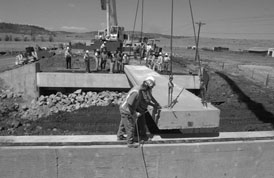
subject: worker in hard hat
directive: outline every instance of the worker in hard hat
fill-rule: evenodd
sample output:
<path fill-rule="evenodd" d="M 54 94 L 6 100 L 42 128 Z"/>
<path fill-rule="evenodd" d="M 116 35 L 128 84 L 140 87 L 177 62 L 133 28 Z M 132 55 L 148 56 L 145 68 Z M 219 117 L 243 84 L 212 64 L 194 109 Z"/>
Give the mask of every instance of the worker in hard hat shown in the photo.
<path fill-rule="evenodd" d="M 66 64 L 66 68 L 69 69 L 71 69 L 71 65 L 72 55 L 71 50 L 69 46 L 67 46 L 65 53 Z"/>
<path fill-rule="evenodd" d="M 119 127 L 117 134 L 117 139 L 120 140 L 127 140 L 128 147 L 132 148 L 140 146 L 134 142 L 135 126 L 139 126 L 137 125 L 143 126 L 145 126 L 141 124 L 137 124 L 137 119 L 143 114 L 137 111 L 138 108 L 142 108 L 145 104 L 141 102 L 146 102 L 148 101 L 143 99 L 146 95 L 142 96 L 144 92 L 145 93 L 149 93 L 151 90 L 155 85 L 155 81 L 153 77 L 147 77 L 140 86 L 136 86 L 131 89 L 127 95 L 126 99 L 125 100 L 121 105 L 119 109 L 120 109 L 121 119 Z M 144 128 L 140 128 L 138 127 L 137 133 L 139 138 L 139 130 L 144 130 Z M 124 137 L 125 134 L 127 134 L 127 137 Z"/>
<path fill-rule="evenodd" d="M 130 64 L 129 63 L 129 58 L 127 54 L 125 52 L 122 56 L 122 69 L 121 69 L 123 73 L 124 71 L 125 64 L 126 65 Z"/>
<path fill-rule="evenodd" d="M 157 59 L 154 65 L 153 70 L 156 70 L 156 68 L 158 72 L 162 72 L 163 57 L 161 52 L 160 51 Z"/>
<path fill-rule="evenodd" d="M 164 67 L 163 67 L 165 72 L 168 72 L 170 60 L 170 58 L 168 54 L 169 53 L 165 53 L 165 55 L 163 59 Z"/>
<path fill-rule="evenodd" d="M 147 128 L 146 120 L 145 115 L 148 111 L 148 106 L 152 106 L 153 108 L 152 112 L 158 111 L 161 107 L 160 105 L 153 96 L 152 93 L 152 89 L 156 86 L 156 82 L 154 77 L 152 76 L 150 76 L 146 78 L 143 85 L 147 85 L 147 90 L 141 90 L 140 101 L 136 111 L 140 113 L 140 115 L 137 122 L 139 130 L 139 136 L 140 140 L 144 140 L 144 141 L 148 140 L 147 132 L 149 132 Z"/>
<path fill-rule="evenodd" d="M 100 47 L 100 51 L 103 52 L 107 52 L 106 41 L 104 41 Z"/>
<path fill-rule="evenodd" d="M 94 52 L 94 56 L 97 62 L 96 66 L 96 70 L 101 70 L 101 59 L 100 50 L 98 49 L 97 48 Z"/>
<path fill-rule="evenodd" d="M 89 50 L 86 50 L 83 58 L 84 58 L 86 69 L 86 73 L 90 73 L 90 61 Z"/>

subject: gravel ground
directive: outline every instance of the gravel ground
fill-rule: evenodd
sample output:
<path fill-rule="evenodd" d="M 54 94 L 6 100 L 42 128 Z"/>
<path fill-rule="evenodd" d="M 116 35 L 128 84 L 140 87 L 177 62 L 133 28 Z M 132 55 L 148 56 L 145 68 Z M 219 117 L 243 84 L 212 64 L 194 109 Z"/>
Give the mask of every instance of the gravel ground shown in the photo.
<path fill-rule="evenodd" d="M 260 131 L 273 130 L 274 126 L 274 90 L 266 87 L 259 83 L 248 79 L 233 68 L 230 70 L 220 70 L 220 66 L 211 64 L 217 63 L 226 58 L 235 57 L 235 54 L 230 55 L 226 51 L 223 56 L 219 52 L 216 58 L 209 57 L 215 53 L 208 53 L 205 60 L 202 53 L 203 64 L 209 69 L 210 80 L 206 97 L 208 101 L 221 110 L 220 123 L 220 132 L 226 132 L 251 131 Z M 66 135 L 89 134 L 115 134 L 118 128 L 120 118 L 119 113 L 118 106 L 112 105 L 101 107 L 90 107 L 71 112 L 61 112 L 48 117 L 33 121 L 27 119 L 21 120 L 16 114 L 10 115 L 0 116 L 0 135 Z M 190 69 L 194 70 L 197 69 L 197 63 L 193 62 L 192 52 L 174 59 L 174 71 L 178 73 L 182 72 L 191 72 Z M 50 68 L 54 63 L 49 61 L 59 60 L 55 69 L 62 68 L 65 63 L 62 57 L 56 57 L 42 61 L 42 69 L 46 71 L 46 63 Z M 15 103 L 24 103 L 24 99 L 22 97 L 9 99 L 5 98 L 0 100 L 0 105 L 7 105 Z M 230 63 L 235 65 L 236 58 Z M 242 63 L 248 64 L 247 59 Z M 241 55 L 239 56 L 241 59 L 245 57 Z M 228 59 L 225 63 L 229 63 Z M 222 56 L 222 59 L 217 57 Z"/>

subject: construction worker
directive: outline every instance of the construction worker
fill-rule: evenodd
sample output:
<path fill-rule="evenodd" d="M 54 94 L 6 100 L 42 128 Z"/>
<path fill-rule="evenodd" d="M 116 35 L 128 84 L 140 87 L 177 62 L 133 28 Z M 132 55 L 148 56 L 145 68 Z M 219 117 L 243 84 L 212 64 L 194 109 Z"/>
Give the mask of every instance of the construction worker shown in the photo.
<path fill-rule="evenodd" d="M 121 52 L 122 51 L 117 51 L 116 54 L 116 67 L 117 71 L 115 71 L 119 73 L 122 72 L 123 68 L 122 61 L 123 60 L 122 57 L 123 59 Z"/>
<path fill-rule="evenodd" d="M 67 46 L 65 53 L 66 64 L 66 68 L 69 69 L 71 69 L 71 61 L 72 55 L 71 50 L 69 46 Z"/>
<path fill-rule="evenodd" d="M 94 51 L 94 55 L 96 59 L 97 63 L 97 70 L 101 70 L 101 58 L 100 51 L 101 50 L 97 49 Z"/>
<path fill-rule="evenodd" d="M 162 72 L 163 57 L 161 52 L 160 52 L 158 57 L 155 63 L 153 70 L 156 70 L 156 67 L 158 72 Z"/>
<path fill-rule="evenodd" d="M 152 106 L 154 110 L 154 112 L 159 110 L 161 107 L 160 105 L 153 96 L 152 93 L 152 88 L 155 87 L 156 83 L 154 77 L 150 76 L 151 77 L 147 77 L 145 81 L 151 81 L 150 85 L 149 83 L 149 88 L 146 90 L 141 90 L 140 99 L 139 106 L 138 104 L 137 110 L 140 114 L 137 121 L 139 132 L 139 136 L 140 140 L 144 140 L 144 141 L 148 140 L 147 131 L 145 114 L 148 112 L 148 106 Z"/>
<path fill-rule="evenodd" d="M 129 58 L 127 54 L 125 53 L 124 52 L 122 59 L 122 72 L 124 72 L 124 66 L 129 64 Z"/>
<path fill-rule="evenodd" d="M 170 60 L 170 58 L 168 54 L 169 53 L 165 53 L 164 60 L 163 58 L 164 67 L 163 67 L 165 72 L 168 72 Z"/>
<path fill-rule="evenodd" d="M 107 63 L 109 67 L 109 73 L 113 73 L 114 71 L 114 62 L 115 58 L 114 54 L 113 54 L 109 51 L 108 50 L 107 57 Z"/>
<path fill-rule="evenodd" d="M 107 52 L 106 51 L 102 51 L 101 54 L 101 68 L 102 70 L 105 69 L 108 56 Z"/>
<path fill-rule="evenodd" d="M 139 52 L 140 50 L 140 46 L 135 43 L 134 43 L 133 47 L 134 59 L 137 59 L 137 53 L 141 53 Z"/>
<path fill-rule="evenodd" d="M 107 52 L 106 41 L 104 41 L 101 46 L 100 49 L 101 52 Z"/>
<path fill-rule="evenodd" d="M 139 146 L 138 144 L 134 143 L 134 139 L 135 127 L 137 124 L 137 120 L 140 115 L 141 117 L 141 113 L 137 112 L 137 109 L 142 101 L 142 92 L 147 92 L 152 89 L 155 85 L 155 80 L 153 80 L 153 77 L 147 77 L 140 86 L 136 86 L 131 89 L 127 95 L 126 99 L 125 100 L 121 105 L 119 109 L 120 109 L 121 119 L 119 127 L 117 134 L 117 140 L 127 140 L 128 147 L 133 148 L 135 148 Z M 127 133 L 127 137 L 123 136 Z"/>
<path fill-rule="evenodd" d="M 207 106 L 206 100 L 205 96 L 206 98 L 206 94 L 208 87 L 209 79 L 210 79 L 209 75 L 207 71 L 204 67 L 201 67 L 200 82 L 200 96 L 201 94 L 202 104 L 206 106 Z"/>
<path fill-rule="evenodd" d="M 86 50 L 83 58 L 84 58 L 85 63 L 86 67 L 86 72 L 89 73 L 90 73 L 90 59 L 89 52 L 90 51 Z"/>

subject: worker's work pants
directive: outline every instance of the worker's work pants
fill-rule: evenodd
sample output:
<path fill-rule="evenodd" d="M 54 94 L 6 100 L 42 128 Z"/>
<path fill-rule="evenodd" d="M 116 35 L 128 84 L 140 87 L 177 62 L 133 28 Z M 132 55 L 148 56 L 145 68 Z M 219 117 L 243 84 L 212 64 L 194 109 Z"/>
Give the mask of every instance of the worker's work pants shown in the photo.
<path fill-rule="evenodd" d="M 138 139 L 145 140 L 147 139 L 146 128 L 145 114 L 142 114 L 142 115 L 138 117 L 137 124 L 138 128 L 136 130 L 138 131 L 137 136 L 140 138 Z"/>
<path fill-rule="evenodd" d="M 71 69 L 71 56 L 67 56 L 66 59 L 66 67 L 67 69 Z"/>
<path fill-rule="evenodd" d="M 134 140 L 135 126 L 135 121 L 134 117 L 130 114 L 125 113 L 121 112 L 120 115 L 121 113 L 121 119 L 119 127 L 117 134 L 117 137 L 120 137 L 124 135 L 125 134 L 127 134 L 127 142 L 128 144 L 132 144 L 134 142 L 133 138 Z"/>
<path fill-rule="evenodd" d="M 90 73 L 90 63 L 89 59 L 85 59 L 86 71 L 88 73 Z"/>
<path fill-rule="evenodd" d="M 106 65 L 106 61 L 107 62 L 105 59 L 102 59 L 101 64 L 101 69 L 105 69 Z"/>
<path fill-rule="evenodd" d="M 166 73 L 169 69 L 168 70 L 169 64 L 169 62 L 164 62 L 164 70 Z"/>
<path fill-rule="evenodd" d="M 121 61 L 117 61 L 117 72 L 119 73 L 123 71 L 123 66 Z"/>

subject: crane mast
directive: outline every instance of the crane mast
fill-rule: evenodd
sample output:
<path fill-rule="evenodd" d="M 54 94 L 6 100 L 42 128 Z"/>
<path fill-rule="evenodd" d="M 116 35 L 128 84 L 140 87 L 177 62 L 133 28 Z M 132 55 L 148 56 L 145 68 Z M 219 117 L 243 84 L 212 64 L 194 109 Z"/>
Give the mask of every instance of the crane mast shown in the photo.
<path fill-rule="evenodd" d="M 107 27 L 105 31 L 104 30 L 106 39 L 113 41 L 115 41 L 122 38 L 124 29 L 123 27 L 118 26 L 117 14 L 116 7 L 116 0 L 101 0 L 101 8 L 102 10 L 106 10 L 106 17 Z M 98 34 L 99 36 L 99 33 Z"/>

